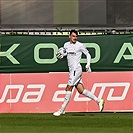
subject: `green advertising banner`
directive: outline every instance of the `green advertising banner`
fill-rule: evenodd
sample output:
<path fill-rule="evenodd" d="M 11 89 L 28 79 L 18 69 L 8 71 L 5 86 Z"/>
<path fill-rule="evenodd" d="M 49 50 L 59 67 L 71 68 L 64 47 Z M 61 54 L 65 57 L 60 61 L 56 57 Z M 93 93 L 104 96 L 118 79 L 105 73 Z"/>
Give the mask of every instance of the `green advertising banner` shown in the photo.
<path fill-rule="evenodd" d="M 0 35 L 0 72 L 3 73 L 15 73 L 20 72 L 18 73 L 29 72 L 61 72 L 68 71 L 67 63 L 66 60 L 61 61 L 57 59 L 55 55 L 59 47 L 63 46 L 64 43 L 69 40 L 68 36 L 60 36 L 54 35 L 56 36 L 48 35 L 44 36 L 22 35 Z M 92 57 L 91 64 L 92 71 L 132 71 L 133 69 L 133 35 L 100 35 L 98 36 L 79 36 L 79 41 L 83 42 L 86 46 L 88 50 L 89 50 Z M 83 67 L 83 71 L 85 71 L 85 67 L 86 61 L 84 54 L 81 60 L 81 63 Z"/>

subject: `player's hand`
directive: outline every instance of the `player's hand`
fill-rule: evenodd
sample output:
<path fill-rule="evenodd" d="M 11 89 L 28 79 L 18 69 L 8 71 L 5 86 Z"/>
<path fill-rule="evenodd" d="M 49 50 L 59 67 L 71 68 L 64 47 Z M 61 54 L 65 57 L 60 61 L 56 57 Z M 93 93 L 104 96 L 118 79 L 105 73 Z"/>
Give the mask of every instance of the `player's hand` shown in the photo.
<path fill-rule="evenodd" d="M 63 55 L 57 52 L 56 56 L 58 60 L 59 59 L 62 59 L 63 57 Z"/>
<path fill-rule="evenodd" d="M 91 72 L 90 64 L 87 64 L 86 67 L 86 72 Z"/>

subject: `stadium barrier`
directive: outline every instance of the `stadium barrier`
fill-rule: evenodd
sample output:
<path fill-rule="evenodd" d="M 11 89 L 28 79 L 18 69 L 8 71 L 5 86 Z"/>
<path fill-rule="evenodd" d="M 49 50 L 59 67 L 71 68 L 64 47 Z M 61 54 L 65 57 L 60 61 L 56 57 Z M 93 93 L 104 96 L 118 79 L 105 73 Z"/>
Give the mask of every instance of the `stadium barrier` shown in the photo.
<path fill-rule="evenodd" d="M 66 64 L 66 61 L 61 61 L 63 62 L 58 61 L 56 57 L 56 53 L 58 50 L 58 48 L 62 47 L 65 42 L 69 40 L 67 36 L 50 36 L 52 35 L 46 36 L 42 36 L 18 35 L 0 35 L 0 73 L 32 73 L 57 72 L 64 72 L 68 71 L 68 68 Z M 110 35 L 88 36 L 82 36 L 82 35 L 78 37 L 81 42 L 85 44 L 91 55 L 91 64 L 93 72 L 100 71 L 133 71 L 133 46 L 132 42 L 133 38 L 133 35 Z M 81 58 L 81 63 L 83 67 L 83 71 L 85 71 L 86 59 L 83 54 L 82 60 Z"/>
<path fill-rule="evenodd" d="M 67 83 L 68 77 L 68 72 L 52 72 L 50 73 L 23 73 L 11 74 L 13 73 L 7 74 L 0 74 L 0 113 L 50 113 L 58 110 L 62 104 L 65 94 L 65 87 Z M 111 111 L 115 112 L 126 111 L 133 111 L 133 71 L 128 72 L 95 72 L 89 73 L 83 72 L 83 80 L 85 88 L 93 92 L 97 97 L 105 99 L 105 106 L 104 111 Z M 97 104 L 92 100 L 81 95 L 74 88 L 71 100 L 67 107 L 66 112 L 98 112 L 99 108 Z"/>

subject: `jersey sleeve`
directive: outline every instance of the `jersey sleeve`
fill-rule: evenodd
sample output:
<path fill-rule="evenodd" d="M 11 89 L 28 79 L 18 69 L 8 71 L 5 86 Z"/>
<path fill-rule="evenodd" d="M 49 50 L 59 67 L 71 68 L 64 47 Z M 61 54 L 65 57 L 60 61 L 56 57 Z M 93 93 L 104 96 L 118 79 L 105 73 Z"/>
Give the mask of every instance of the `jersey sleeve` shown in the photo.
<path fill-rule="evenodd" d="M 87 60 L 87 64 L 90 64 L 91 58 L 91 56 L 85 45 L 84 44 L 81 46 L 81 50 L 86 56 Z"/>

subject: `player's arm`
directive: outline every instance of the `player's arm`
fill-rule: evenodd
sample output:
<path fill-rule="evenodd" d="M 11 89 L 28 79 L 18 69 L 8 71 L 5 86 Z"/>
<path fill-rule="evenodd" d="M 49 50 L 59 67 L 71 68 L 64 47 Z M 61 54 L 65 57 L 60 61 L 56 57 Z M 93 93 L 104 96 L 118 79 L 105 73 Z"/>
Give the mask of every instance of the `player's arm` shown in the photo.
<path fill-rule="evenodd" d="M 85 46 L 84 44 L 81 49 L 82 49 L 82 51 L 86 56 L 87 60 L 86 69 L 87 72 L 91 72 L 90 61 L 91 63 L 91 54 L 90 56 L 89 52 Z"/>
<path fill-rule="evenodd" d="M 89 53 L 89 51 L 86 56 L 87 58 L 86 70 L 87 72 L 91 72 L 90 61 L 91 61 L 91 57 Z"/>

